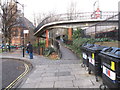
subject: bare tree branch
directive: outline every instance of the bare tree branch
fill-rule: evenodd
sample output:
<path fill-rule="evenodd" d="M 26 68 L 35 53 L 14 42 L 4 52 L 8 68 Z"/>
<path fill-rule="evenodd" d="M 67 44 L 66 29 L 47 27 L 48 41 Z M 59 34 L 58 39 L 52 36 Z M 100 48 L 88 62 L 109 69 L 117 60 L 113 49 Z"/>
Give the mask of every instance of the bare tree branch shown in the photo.
<path fill-rule="evenodd" d="M 20 23 L 21 22 L 17 21 L 18 16 L 17 11 L 17 7 L 15 3 L 13 4 L 12 4 L 8 2 L 6 3 L 4 2 L 3 6 L 1 3 L 1 7 L 0 5 L 2 12 L 1 16 L 2 18 L 2 30 L 3 36 L 4 44 L 9 43 L 10 45 L 12 34 L 12 28 L 16 25 Z"/>

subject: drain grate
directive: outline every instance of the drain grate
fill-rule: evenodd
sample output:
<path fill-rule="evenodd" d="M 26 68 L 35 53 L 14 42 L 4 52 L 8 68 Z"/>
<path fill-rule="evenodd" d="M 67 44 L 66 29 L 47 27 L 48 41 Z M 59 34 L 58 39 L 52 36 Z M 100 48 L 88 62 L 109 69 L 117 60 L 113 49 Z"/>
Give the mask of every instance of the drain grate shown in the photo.
<path fill-rule="evenodd" d="M 57 72 L 56 71 L 55 76 L 70 76 L 71 74 L 71 73 L 67 71 L 68 72 Z"/>

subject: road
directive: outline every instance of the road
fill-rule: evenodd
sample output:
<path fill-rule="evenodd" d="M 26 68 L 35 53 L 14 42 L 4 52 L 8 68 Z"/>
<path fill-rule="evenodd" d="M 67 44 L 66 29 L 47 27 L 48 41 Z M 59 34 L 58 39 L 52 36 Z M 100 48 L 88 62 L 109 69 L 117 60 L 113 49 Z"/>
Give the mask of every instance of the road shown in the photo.
<path fill-rule="evenodd" d="M 24 63 L 21 62 L 21 61 L 9 59 L 2 59 L 2 88 L 5 88 L 6 87 L 19 76 L 25 71 L 25 68 Z"/>

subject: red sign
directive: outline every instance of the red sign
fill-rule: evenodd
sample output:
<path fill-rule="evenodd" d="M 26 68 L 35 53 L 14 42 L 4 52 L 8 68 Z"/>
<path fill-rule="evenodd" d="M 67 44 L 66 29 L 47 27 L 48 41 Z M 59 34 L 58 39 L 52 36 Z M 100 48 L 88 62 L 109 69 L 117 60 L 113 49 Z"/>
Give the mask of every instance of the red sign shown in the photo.
<path fill-rule="evenodd" d="M 101 18 L 101 12 L 99 8 L 96 8 L 98 9 L 94 12 L 93 12 L 92 16 L 91 14 L 92 19 L 96 19 Z"/>

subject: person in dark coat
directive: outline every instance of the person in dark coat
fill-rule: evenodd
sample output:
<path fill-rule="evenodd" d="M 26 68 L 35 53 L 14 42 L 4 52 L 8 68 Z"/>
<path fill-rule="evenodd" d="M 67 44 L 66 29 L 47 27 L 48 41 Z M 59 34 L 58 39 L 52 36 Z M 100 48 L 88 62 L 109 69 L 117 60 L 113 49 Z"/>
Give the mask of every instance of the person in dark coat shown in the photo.
<path fill-rule="evenodd" d="M 27 48 L 29 52 L 30 59 L 33 59 L 33 47 L 31 43 L 29 42 L 28 46 L 27 47 Z"/>

